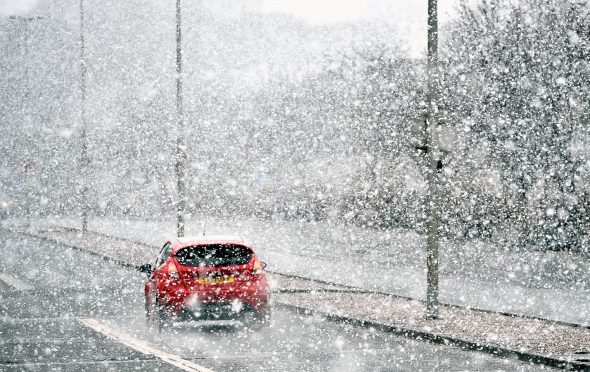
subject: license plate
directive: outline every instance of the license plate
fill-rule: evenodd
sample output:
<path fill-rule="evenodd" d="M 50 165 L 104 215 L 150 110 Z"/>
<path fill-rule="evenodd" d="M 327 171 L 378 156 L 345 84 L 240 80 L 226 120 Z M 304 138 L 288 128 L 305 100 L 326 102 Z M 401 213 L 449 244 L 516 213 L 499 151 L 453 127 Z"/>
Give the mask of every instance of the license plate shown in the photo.
<path fill-rule="evenodd" d="M 199 277 L 198 279 L 198 283 L 201 284 L 205 285 L 216 284 L 226 284 L 233 283 L 235 279 L 233 276 L 229 275 L 227 276 L 203 277 Z"/>

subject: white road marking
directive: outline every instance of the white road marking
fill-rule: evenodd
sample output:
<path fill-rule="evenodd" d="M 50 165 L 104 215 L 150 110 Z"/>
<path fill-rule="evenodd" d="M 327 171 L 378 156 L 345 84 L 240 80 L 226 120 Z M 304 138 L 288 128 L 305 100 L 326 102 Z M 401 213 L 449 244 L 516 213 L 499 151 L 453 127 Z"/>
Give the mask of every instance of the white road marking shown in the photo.
<path fill-rule="evenodd" d="M 111 338 L 135 350 L 147 355 L 153 355 L 168 363 L 173 365 L 186 371 L 207 372 L 213 372 L 213 371 L 176 355 L 165 352 L 152 347 L 128 335 L 119 332 L 95 319 L 87 318 L 82 318 L 78 320 L 86 326 Z"/>
<path fill-rule="evenodd" d="M 4 273 L 0 273 L 0 281 L 1 281 L 14 288 L 20 291 L 24 291 L 33 289 L 33 287 L 15 278 Z"/>

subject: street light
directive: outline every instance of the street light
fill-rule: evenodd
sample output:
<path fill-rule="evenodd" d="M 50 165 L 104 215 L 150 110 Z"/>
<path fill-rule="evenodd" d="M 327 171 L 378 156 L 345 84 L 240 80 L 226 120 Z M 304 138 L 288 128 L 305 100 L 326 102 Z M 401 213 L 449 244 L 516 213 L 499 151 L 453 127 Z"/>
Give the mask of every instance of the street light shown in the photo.
<path fill-rule="evenodd" d="M 81 146 L 80 162 L 82 185 L 81 191 L 82 207 L 82 232 L 86 233 L 88 229 L 88 211 L 89 207 L 88 198 L 88 185 L 89 179 L 88 175 L 89 161 L 87 140 L 86 109 L 85 111 L 86 101 L 86 83 L 87 69 L 85 57 L 84 21 L 84 7 L 83 0 L 79 0 L 80 24 L 80 69 L 81 73 L 80 78 L 81 100 L 80 107 L 81 132 L 80 136 Z"/>
<path fill-rule="evenodd" d="M 427 76 L 428 94 L 427 99 L 428 111 L 427 116 L 426 145 L 428 164 L 427 182 L 428 186 L 426 201 L 427 223 L 427 292 L 426 301 L 427 305 L 426 318 L 431 319 L 437 319 L 439 304 L 438 300 L 439 290 L 438 265 L 438 184 L 438 174 L 441 167 L 439 146 L 436 133 L 438 125 L 437 121 L 438 109 L 438 35 L 437 0 L 428 0 L 428 23 L 427 46 Z"/>
<path fill-rule="evenodd" d="M 181 0 L 176 0 L 176 64 L 177 86 L 176 98 L 177 118 L 177 137 L 175 159 L 175 170 L 177 181 L 177 201 L 176 205 L 177 223 L 177 237 L 184 237 L 185 227 L 186 198 L 185 177 L 185 170 L 186 154 L 183 136 L 184 130 L 183 105 L 182 92 L 182 44 L 181 21 Z"/>
<path fill-rule="evenodd" d="M 26 190 L 25 194 L 26 202 L 25 210 L 26 218 L 26 226 L 29 227 L 30 223 L 31 186 L 30 182 L 31 178 L 34 174 L 34 161 L 27 159 L 23 165 L 23 176 L 25 180 Z M 30 33 L 29 24 L 33 22 L 44 18 L 40 16 L 28 17 L 12 15 L 8 18 L 25 23 L 25 35 L 23 59 L 27 58 L 29 54 Z M 27 118 L 28 124 L 30 124 L 31 98 L 31 87 L 29 67 L 29 63 L 25 60 L 22 61 L 25 69 L 26 88 L 25 99 L 26 103 L 24 111 L 24 117 Z"/>

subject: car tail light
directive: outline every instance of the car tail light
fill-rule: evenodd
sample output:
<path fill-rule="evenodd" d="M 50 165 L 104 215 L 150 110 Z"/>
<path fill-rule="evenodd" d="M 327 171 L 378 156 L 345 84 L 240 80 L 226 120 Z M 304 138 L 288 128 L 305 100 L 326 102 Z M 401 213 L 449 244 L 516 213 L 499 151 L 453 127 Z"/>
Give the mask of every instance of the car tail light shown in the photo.
<path fill-rule="evenodd" d="M 170 261 L 167 266 L 166 268 L 169 276 L 171 278 L 179 278 L 179 275 L 178 270 L 174 262 L 172 261 Z"/>
<path fill-rule="evenodd" d="M 251 271 L 251 275 L 256 276 L 262 273 L 263 266 L 261 262 L 257 259 L 256 259 L 254 263 L 253 267 Z"/>

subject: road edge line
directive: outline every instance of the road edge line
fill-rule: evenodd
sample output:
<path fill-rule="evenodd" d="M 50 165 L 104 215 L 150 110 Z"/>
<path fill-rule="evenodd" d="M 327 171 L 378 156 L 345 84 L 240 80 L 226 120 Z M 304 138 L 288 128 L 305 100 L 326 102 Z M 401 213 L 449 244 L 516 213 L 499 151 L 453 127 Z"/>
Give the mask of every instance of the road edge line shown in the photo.
<path fill-rule="evenodd" d="M 511 349 L 493 345 L 474 342 L 455 337 L 415 330 L 371 321 L 334 314 L 277 301 L 275 300 L 273 304 L 299 313 L 308 315 L 312 314 L 322 316 L 331 321 L 366 328 L 374 328 L 389 333 L 395 334 L 412 339 L 446 345 L 452 345 L 469 350 L 481 352 L 495 356 L 507 358 L 514 357 L 521 361 L 563 369 L 578 371 L 590 371 L 588 364 L 536 354 Z M 95 252 L 40 235 L 22 231 L 7 229 L 12 232 L 23 234 L 72 249 L 87 253 L 128 268 L 138 269 L 138 266 L 98 254 Z M 531 317 L 508 313 L 502 313 L 480 309 L 468 308 L 471 310 L 493 313 L 506 316 L 536 319 Z M 590 328 L 589 326 L 537 318 L 541 320 L 578 328 Z M 399 297 L 395 295 L 377 292 L 376 294 L 381 294 Z M 114 239 L 119 238 L 97 233 Z M 461 306 L 449 305 L 449 306 L 462 308 Z M 314 279 L 303 278 L 314 281 Z M 290 274 L 281 274 L 287 276 Z"/>
<path fill-rule="evenodd" d="M 0 273 L 0 280 L 9 286 L 17 290 L 18 291 L 28 291 L 34 289 L 34 287 L 30 285 L 23 282 L 17 278 L 11 276 L 4 273 Z"/>
<path fill-rule="evenodd" d="M 140 341 L 134 338 L 116 331 L 109 326 L 102 323 L 95 319 L 89 318 L 78 318 L 77 320 L 85 326 L 114 340 L 128 347 L 147 355 L 152 355 L 185 371 L 208 372 L 213 372 L 213 371 L 181 357 L 177 355 L 165 352 L 147 345 Z"/>
<path fill-rule="evenodd" d="M 285 277 L 304 280 L 327 285 L 340 287 L 347 289 L 361 293 L 383 295 L 408 300 L 426 303 L 423 299 L 382 291 L 361 289 L 357 287 L 334 282 L 311 278 L 293 274 L 283 273 L 272 270 L 266 270 L 267 273 L 273 274 Z M 509 317 L 513 317 L 526 319 L 543 321 L 565 326 L 590 329 L 590 324 L 583 324 L 544 318 L 532 315 L 528 315 L 520 313 L 515 313 L 485 309 L 474 307 L 447 303 L 445 302 L 440 305 L 484 313 L 501 315 Z M 130 243 L 140 245 L 151 248 L 155 248 L 151 244 L 127 238 L 119 237 L 96 231 L 88 231 L 94 234 L 108 238 L 120 240 Z M 86 251 L 87 253 L 96 255 L 106 260 L 112 261 L 123 266 L 139 269 L 139 266 L 134 265 L 106 256 L 102 256 L 92 251 L 81 248 L 70 246 L 75 249 Z M 62 227 L 71 231 L 82 231 L 78 228 L 66 227 Z M 35 234 L 30 234 L 44 239 L 49 239 L 41 235 Z"/>

